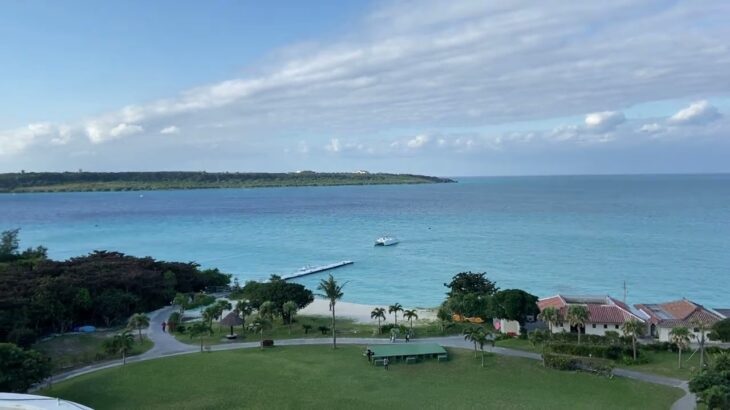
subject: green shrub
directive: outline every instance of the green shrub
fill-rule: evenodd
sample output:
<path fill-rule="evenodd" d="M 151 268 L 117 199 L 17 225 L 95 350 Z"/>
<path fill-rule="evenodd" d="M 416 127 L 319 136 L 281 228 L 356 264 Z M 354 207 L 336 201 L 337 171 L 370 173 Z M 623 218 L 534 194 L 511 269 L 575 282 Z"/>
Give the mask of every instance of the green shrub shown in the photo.
<path fill-rule="evenodd" d="M 619 345 L 602 345 L 567 343 L 552 342 L 546 346 L 548 350 L 553 353 L 563 354 L 577 356 L 602 358 L 614 360 L 620 360 L 622 357 L 632 355 L 631 347 Z"/>
<path fill-rule="evenodd" d="M 543 353 L 543 362 L 546 367 L 564 371 L 580 371 L 594 373 L 612 378 L 613 372 L 613 364 L 608 361 L 600 359 L 573 356 L 548 353 Z"/>

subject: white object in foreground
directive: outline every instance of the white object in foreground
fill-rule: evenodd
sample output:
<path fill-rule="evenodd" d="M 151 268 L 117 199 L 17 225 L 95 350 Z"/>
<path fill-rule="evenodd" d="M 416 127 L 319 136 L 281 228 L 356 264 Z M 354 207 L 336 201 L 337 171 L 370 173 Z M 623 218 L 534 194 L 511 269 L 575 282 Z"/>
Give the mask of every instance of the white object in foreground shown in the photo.
<path fill-rule="evenodd" d="M 377 238 L 375 242 L 375 246 L 389 246 L 397 244 L 399 241 L 397 238 L 389 236 L 383 236 L 378 238 Z"/>

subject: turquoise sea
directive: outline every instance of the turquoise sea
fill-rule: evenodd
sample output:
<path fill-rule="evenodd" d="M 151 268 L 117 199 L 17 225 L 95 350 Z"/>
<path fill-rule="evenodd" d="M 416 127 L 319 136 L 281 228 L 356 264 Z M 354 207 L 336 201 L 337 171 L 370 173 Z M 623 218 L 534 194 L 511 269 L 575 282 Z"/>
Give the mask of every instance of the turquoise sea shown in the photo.
<path fill-rule="evenodd" d="M 243 280 L 267 278 L 271 273 L 290 274 L 305 265 L 318 265 L 349 259 L 356 264 L 332 271 L 340 281 L 347 281 L 344 301 L 428 307 L 437 305 L 444 298 L 444 283 L 461 270 L 484 271 L 503 288 L 522 288 L 543 297 L 557 293 L 610 295 L 623 298 L 623 281 L 627 282 L 629 303 L 655 302 L 686 297 L 711 307 L 730 306 L 730 175 L 676 175 L 668 176 L 595 176 L 458 178 L 459 183 L 429 185 L 283 188 L 99 193 L 0 194 L 0 230 L 21 227 L 22 246 L 46 245 L 52 258 L 66 258 L 102 249 L 170 260 L 193 261 L 231 273 Z M 402 239 L 400 245 L 375 249 L 373 239 L 386 232 Z M 325 274 L 316 274 L 298 281 L 312 288 Z"/>

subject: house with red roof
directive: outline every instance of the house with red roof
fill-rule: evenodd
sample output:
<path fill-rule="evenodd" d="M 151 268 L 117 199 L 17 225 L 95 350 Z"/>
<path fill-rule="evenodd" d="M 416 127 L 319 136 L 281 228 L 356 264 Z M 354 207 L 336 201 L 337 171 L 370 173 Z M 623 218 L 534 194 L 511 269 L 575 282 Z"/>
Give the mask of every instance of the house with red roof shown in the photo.
<path fill-rule="evenodd" d="M 581 332 L 585 334 L 604 336 L 607 331 L 621 332 L 622 325 L 626 322 L 633 319 L 643 323 L 645 320 L 633 313 L 629 306 L 624 303 L 609 296 L 571 296 L 559 294 L 551 297 L 539 299 L 537 303 L 540 310 L 541 311 L 548 307 L 552 307 L 558 310 L 559 314 L 563 321 L 552 327 L 553 333 L 568 332 L 577 332 L 576 328 L 572 328 L 565 318 L 567 314 L 569 306 L 574 305 L 580 305 L 586 307 L 589 314 L 589 318 Z"/>
<path fill-rule="evenodd" d="M 670 341 L 669 334 L 673 328 L 680 327 L 685 327 L 691 331 L 695 336 L 695 340 L 701 337 L 701 328 L 706 328 L 705 337 L 714 323 L 727 316 L 715 310 L 707 308 L 701 305 L 686 299 L 679 300 L 662 303 L 650 304 L 637 304 L 635 307 L 648 324 L 648 334 L 662 341 Z M 721 312 L 726 309 L 720 309 Z"/>

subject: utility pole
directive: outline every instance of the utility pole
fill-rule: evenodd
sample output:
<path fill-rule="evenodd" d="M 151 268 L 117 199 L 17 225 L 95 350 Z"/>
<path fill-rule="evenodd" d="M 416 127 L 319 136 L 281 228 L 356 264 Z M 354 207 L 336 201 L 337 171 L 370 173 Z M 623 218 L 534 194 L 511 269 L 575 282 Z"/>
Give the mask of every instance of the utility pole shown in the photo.
<path fill-rule="evenodd" d="M 623 282 L 623 300 L 624 304 L 626 304 L 627 298 L 627 287 L 625 279 Z"/>

